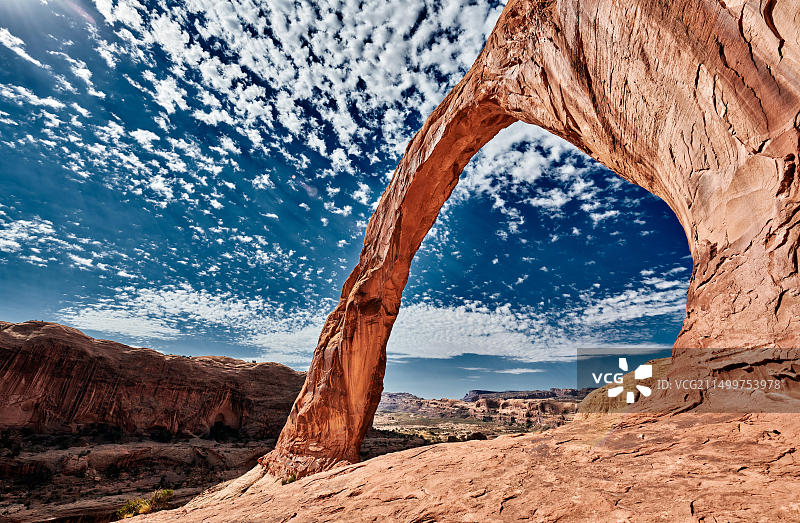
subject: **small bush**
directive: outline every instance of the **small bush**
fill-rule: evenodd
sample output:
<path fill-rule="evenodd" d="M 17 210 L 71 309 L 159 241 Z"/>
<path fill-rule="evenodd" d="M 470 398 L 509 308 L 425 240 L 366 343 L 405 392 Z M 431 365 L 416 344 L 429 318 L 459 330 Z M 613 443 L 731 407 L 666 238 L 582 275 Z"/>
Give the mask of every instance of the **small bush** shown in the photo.
<path fill-rule="evenodd" d="M 127 501 L 120 509 L 116 511 L 115 516 L 116 520 L 124 519 L 138 515 L 152 513 L 167 508 L 173 496 L 173 490 L 169 489 L 155 491 L 149 499 L 142 498 L 138 498 Z"/>
<path fill-rule="evenodd" d="M 281 480 L 281 483 L 282 485 L 286 485 L 292 483 L 296 481 L 296 476 L 293 474 L 292 474 L 287 478 L 285 478 Z"/>
<path fill-rule="evenodd" d="M 141 514 L 149 513 L 151 508 L 149 500 L 142 498 L 138 498 L 127 501 L 115 514 L 116 519 L 123 519 L 135 516 Z"/>

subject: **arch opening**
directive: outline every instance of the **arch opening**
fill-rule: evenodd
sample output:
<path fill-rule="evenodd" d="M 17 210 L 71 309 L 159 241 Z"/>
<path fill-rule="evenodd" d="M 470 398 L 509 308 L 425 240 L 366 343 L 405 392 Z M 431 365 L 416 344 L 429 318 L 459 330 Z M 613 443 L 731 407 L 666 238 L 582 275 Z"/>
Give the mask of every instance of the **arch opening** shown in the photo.
<path fill-rule="evenodd" d="M 611 0 L 511 0 L 472 68 L 436 109 L 410 143 L 367 228 L 359 263 L 343 286 L 340 302 L 325 323 L 306 379 L 274 451 L 260 460 L 269 473 L 299 477 L 358 460 L 358 448 L 379 403 L 386 360 L 385 347 L 398 313 L 411 261 L 445 201 L 449 198 L 465 165 L 493 136 L 516 121 L 535 124 L 568 141 L 622 177 L 667 201 L 685 230 L 694 263 L 687 299 L 687 314 L 673 350 L 672 371 L 691 376 L 701 367 L 723 376 L 736 368 L 771 376 L 791 371 L 792 360 L 781 355 L 780 349 L 800 346 L 800 281 L 798 277 L 798 249 L 800 233 L 800 191 L 793 175 L 800 152 L 800 86 L 797 82 L 798 45 L 786 41 L 779 61 L 768 40 L 746 41 L 737 29 L 738 14 L 715 0 L 680 0 L 654 8 L 646 1 L 638 11 Z M 685 400 L 666 397 L 664 408 L 687 409 Z M 770 348 L 756 362 L 747 347 Z M 719 52 L 709 52 L 706 41 L 719 42 Z M 703 395 L 688 405 L 693 409 L 710 398 Z M 761 13 L 755 0 L 746 0 L 753 13 Z M 735 55 L 754 59 L 730 61 Z"/>
<path fill-rule="evenodd" d="M 666 204 L 637 186 L 626 182 L 556 136 L 527 123 L 518 122 L 501 131 L 468 163 L 448 204 L 414 258 L 398 316 L 387 344 L 388 358 L 383 390 L 394 392 L 406 391 L 427 398 L 461 398 L 469 389 L 524 390 L 556 387 L 575 388 L 574 356 L 578 348 L 618 345 L 650 345 L 652 349 L 670 349 L 681 327 L 686 308 L 686 290 L 692 265 L 682 228 Z M 472 382 L 464 382 L 466 372 L 459 368 L 467 368 Z"/>

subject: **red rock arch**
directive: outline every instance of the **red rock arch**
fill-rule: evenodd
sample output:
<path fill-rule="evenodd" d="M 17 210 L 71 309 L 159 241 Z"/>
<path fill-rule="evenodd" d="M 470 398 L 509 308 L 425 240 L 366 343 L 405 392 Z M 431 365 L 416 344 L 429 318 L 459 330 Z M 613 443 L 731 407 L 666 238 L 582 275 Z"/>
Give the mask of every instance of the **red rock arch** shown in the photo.
<path fill-rule="evenodd" d="M 409 145 L 368 226 L 359 263 L 345 283 L 339 304 L 326 321 L 305 383 L 275 449 L 260 461 L 273 475 L 306 475 L 346 462 L 358 462 L 358 450 L 379 402 L 385 365 L 385 347 L 398 312 L 411 261 L 470 158 L 501 129 L 518 120 L 539 126 L 569 141 L 629 181 L 638 184 L 667 202 L 684 228 L 694 261 L 683 328 L 674 346 L 674 365 L 690 366 L 688 348 L 707 348 L 730 358 L 747 358 L 729 347 L 800 347 L 800 281 L 797 276 L 800 193 L 795 176 L 798 155 L 800 118 L 800 4 L 792 0 L 761 2 L 753 0 L 631 0 L 510 0 L 474 66 L 431 115 Z"/>

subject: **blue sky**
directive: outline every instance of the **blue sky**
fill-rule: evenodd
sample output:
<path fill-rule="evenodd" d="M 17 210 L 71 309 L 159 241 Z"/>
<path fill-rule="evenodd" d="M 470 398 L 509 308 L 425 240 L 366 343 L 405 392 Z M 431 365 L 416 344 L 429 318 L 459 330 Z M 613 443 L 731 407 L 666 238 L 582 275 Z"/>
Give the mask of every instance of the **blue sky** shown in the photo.
<path fill-rule="evenodd" d="M 321 326 L 358 257 L 367 220 L 412 134 L 472 63 L 503 7 L 499 2 L 403 0 L 271 1 L 5 0 L 0 11 L 0 320 L 44 319 L 72 325 L 96 336 L 183 355 L 222 354 L 307 368 Z M 614 175 L 565 142 L 537 128 L 519 123 L 502 132 L 472 161 L 413 264 L 403 307 L 389 344 L 386 390 L 459 397 L 468 389 L 516 389 L 570 385 L 576 347 L 614 345 L 665 348 L 673 342 L 682 321 L 691 262 L 682 230 L 666 204 Z"/>

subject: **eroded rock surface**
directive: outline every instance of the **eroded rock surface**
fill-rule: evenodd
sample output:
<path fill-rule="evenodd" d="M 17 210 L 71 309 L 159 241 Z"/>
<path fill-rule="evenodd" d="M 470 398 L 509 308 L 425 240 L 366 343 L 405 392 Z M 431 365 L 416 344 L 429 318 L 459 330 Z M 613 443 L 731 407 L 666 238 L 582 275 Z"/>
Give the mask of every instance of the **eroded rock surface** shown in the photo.
<path fill-rule="evenodd" d="M 27 429 L 38 434 L 90 431 L 100 428 L 119 428 L 123 434 L 206 436 L 214 429 L 250 438 L 275 438 L 280 431 L 304 378 L 303 374 L 276 363 L 251 363 L 224 357 L 189 357 L 164 355 L 150 349 L 134 348 L 109 341 L 92 339 L 75 329 L 52 323 L 32 322 L 14 324 L 2 322 L 0 326 L 0 429 Z"/>
<path fill-rule="evenodd" d="M 270 473 L 304 475 L 358 460 L 358 447 L 380 401 L 387 341 L 397 314 L 412 258 L 471 157 L 500 130 L 518 120 L 540 126 L 569 141 L 623 177 L 660 197 L 671 207 L 685 231 L 694 263 L 683 328 L 675 344 L 672 371 L 690 374 L 703 365 L 704 349 L 717 349 L 709 371 L 722 378 L 734 369 L 765 376 L 786 375 L 798 382 L 793 360 L 779 350 L 760 355 L 727 349 L 747 347 L 800 347 L 800 280 L 797 275 L 800 196 L 797 167 L 800 145 L 800 4 L 793 0 L 632 0 L 510 0 L 472 69 L 431 115 L 409 145 L 368 226 L 359 263 L 345 283 L 339 303 L 324 325 L 308 376 L 274 452 L 261 461 Z"/>
<path fill-rule="evenodd" d="M 309 477 L 284 485 L 259 467 L 202 495 L 181 509 L 147 516 L 140 521 L 222 522 L 345 521 L 526 521 L 549 522 L 621 521 L 640 522 L 667 521 L 797 521 L 800 517 L 800 464 L 796 451 L 800 430 L 800 420 L 792 415 L 685 414 L 667 417 L 650 418 L 610 415 L 573 423 L 539 435 L 503 436 L 493 440 L 436 445 L 392 454 Z"/>

